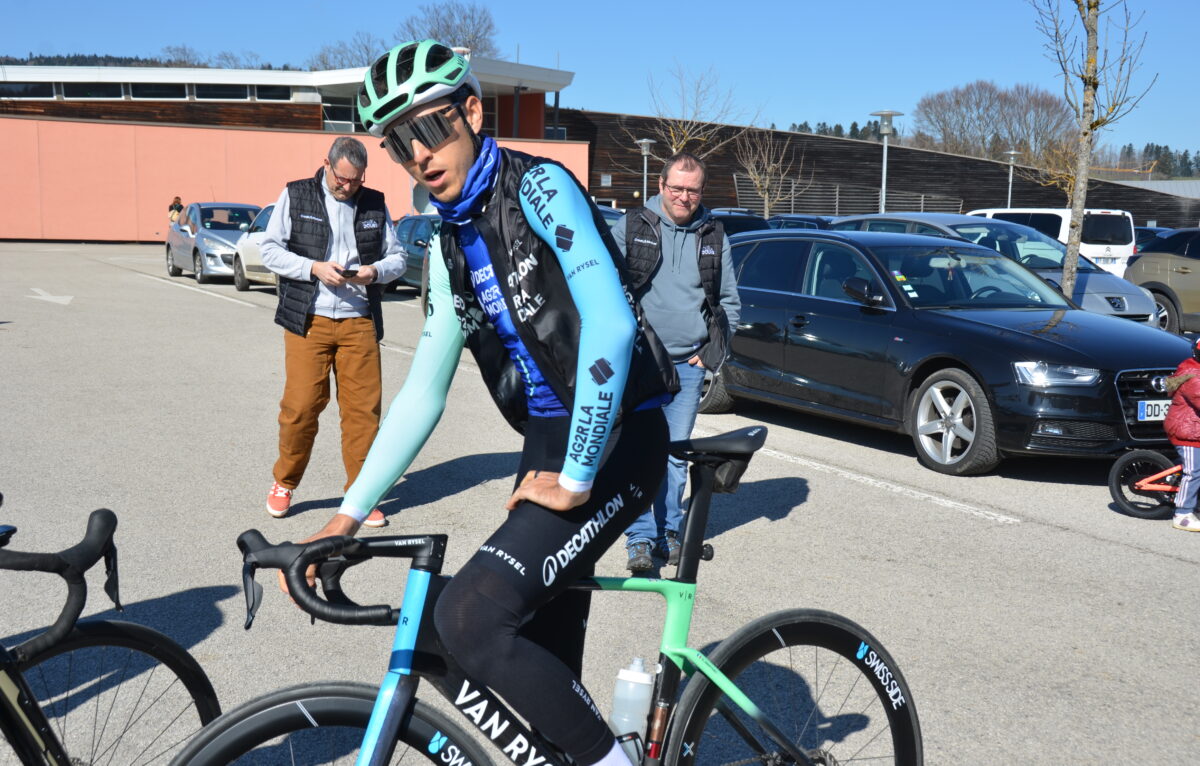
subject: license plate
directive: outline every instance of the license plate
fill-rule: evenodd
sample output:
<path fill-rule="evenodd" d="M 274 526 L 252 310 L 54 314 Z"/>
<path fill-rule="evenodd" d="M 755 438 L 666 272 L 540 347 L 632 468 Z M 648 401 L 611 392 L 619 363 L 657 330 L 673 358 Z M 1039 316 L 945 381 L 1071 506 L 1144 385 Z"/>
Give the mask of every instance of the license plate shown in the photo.
<path fill-rule="evenodd" d="M 1170 400 L 1148 400 L 1138 402 L 1138 421 L 1160 421 L 1165 419 L 1169 407 L 1171 403 Z"/>
<path fill-rule="evenodd" d="M 1109 264 L 1116 263 L 1117 258 L 1113 257 L 1093 257 L 1092 260 L 1097 263 Z"/>

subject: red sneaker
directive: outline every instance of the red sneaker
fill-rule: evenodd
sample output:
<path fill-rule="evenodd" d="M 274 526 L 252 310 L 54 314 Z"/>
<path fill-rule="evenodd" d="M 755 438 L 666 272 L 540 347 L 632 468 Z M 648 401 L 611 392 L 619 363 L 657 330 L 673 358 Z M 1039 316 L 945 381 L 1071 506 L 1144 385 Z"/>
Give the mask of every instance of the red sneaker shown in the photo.
<path fill-rule="evenodd" d="M 281 518 L 287 515 L 291 504 L 292 490 L 285 488 L 277 482 L 274 482 L 267 499 L 267 511 L 272 517 Z"/>
<path fill-rule="evenodd" d="M 387 526 L 388 522 L 386 518 L 378 508 L 372 510 L 370 514 L 365 518 L 362 525 L 371 528 L 379 528 Z"/>

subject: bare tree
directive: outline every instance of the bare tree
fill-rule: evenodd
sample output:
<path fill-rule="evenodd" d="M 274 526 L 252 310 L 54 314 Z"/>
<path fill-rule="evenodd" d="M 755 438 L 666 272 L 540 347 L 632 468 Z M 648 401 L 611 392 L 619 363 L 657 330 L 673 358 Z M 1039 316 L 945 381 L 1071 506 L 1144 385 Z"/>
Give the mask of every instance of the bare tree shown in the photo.
<path fill-rule="evenodd" d="M 162 47 L 162 56 L 165 61 L 166 66 L 175 67 L 209 67 L 208 59 L 195 49 L 185 44 L 171 45 Z"/>
<path fill-rule="evenodd" d="M 747 131 L 750 127 L 732 127 L 728 124 L 741 120 L 743 114 L 736 109 L 732 91 L 722 89 L 712 68 L 700 75 L 693 75 L 677 64 L 670 72 L 671 86 L 669 90 L 659 88 L 652 76 L 649 80 L 649 91 L 656 119 L 646 136 L 621 125 L 630 140 L 631 152 L 635 152 L 634 141 L 643 138 L 651 138 L 656 142 L 651 148 L 651 156 L 663 161 L 684 150 L 703 158 L 717 151 Z"/>
<path fill-rule="evenodd" d="M 311 71 L 343 69 L 369 66 L 375 59 L 387 50 L 389 46 L 387 42 L 369 32 L 360 30 L 348 41 L 325 45 L 309 58 L 307 65 Z"/>
<path fill-rule="evenodd" d="M 1067 0 L 1068 10 L 1064 13 L 1061 0 L 1028 0 L 1038 14 L 1037 27 L 1047 39 L 1046 47 L 1050 58 L 1058 64 L 1064 79 L 1064 96 L 1076 119 L 1077 137 L 1069 165 L 1072 173 L 1071 192 L 1072 219 L 1070 224 L 1062 285 L 1064 294 L 1071 295 L 1074 287 L 1091 160 L 1097 131 L 1116 122 L 1135 108 L 1153 85 L 1156 77 L 1139 93 L 1131 91 L 1133 77 L 1138 68 L 1146 37 L 1133 38 L 1134 28 L 1141 19 L 1133 20 L 1126 0 L 1115 0 L 1102 4 L 1101 0 Z M 1100 45 L 1100 18 L 1104 16 L 1104 46 Z"/>
<path fill-rule="evenodd" d="M 735 139 L 734 153 L 738 165 L 750 181 L 763 204 L 763 217 L 769 217 L 778 206 L 797 198 L 811 186 L 812 174 L 805 180 L 803 146 L 798 160 L 790 136 L 778 141 L 773 132 L 765 130 L 752 130 L 744 132 Z"/>
<path fill-rule="evenodd" d="M 213 65 L 219 68 L 234 69 L 258 69 L 261 65 L 261 57 L 256 53 L 252 51 L 244 51 L 240 54 L 229 51 L 221 51 L 213 57 Z"/>
<path fill-rule="evenodd" d="M 1031 85 L 1018 85 L 1003 90 L 990 81 L 977 81 L 966 85 L 926 95 L 918 103 L 914 113 L 915 130 L 907 145 L 999 160 L 1005 150 L 1016 149 L 1029 156 L 1037 156 L 1045 146 L 1059 142 L 1074 126 L 1071 110 L 1061 97 Z"/>
<path fill-rule="evenodd" d="M 469 48 L 474 55 L 490 58 L 502 58 L 495 40 L 496 26 L 489 8 L 477 4 L 450 0 L 444 2 L 418 6 L 417 13 L 406 18 L 400 25 L 396 33 L 398 39 L 403 41 L 430 38 L 440 41 L 448 45 Z"/>

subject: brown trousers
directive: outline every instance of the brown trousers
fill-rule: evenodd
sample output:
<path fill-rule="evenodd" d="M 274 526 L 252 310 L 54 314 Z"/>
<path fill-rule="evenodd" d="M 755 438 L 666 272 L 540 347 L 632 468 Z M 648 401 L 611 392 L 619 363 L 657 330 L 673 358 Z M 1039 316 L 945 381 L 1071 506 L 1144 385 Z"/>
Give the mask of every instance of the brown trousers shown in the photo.
<path fill-rule="evenodd" d="M 334 319 L 313 315 L 308 318 L 308 331 L 305 338 L 285 330 L 285 387 L 280 406 L 279 458 L 273 469 L 274 479 L 285 488 L 294 489 L 299 485 L 308 464 L 318 428 L 318 417 L 330 400 L 330 372 L 336 382 L 338 404 L 341 418 L 342 453 L 347 479 L 345 487 L 349 488 L 359 473 L 378 428 L 381 409 L 381 374 L 380 353 L 372 319 L 368 317 Z"/>

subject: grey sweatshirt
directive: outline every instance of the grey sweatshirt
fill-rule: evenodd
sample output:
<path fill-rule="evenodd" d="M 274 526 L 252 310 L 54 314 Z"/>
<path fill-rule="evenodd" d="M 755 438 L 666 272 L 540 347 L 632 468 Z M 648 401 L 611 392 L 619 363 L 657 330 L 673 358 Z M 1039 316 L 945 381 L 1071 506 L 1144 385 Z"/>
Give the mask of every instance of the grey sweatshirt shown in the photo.
<path fill-rule="evenodd" d="M 647 201 L 646 207 L 660 217 L 660 228 L 663 260 L 641 300 L 643 311 L 666 348 L 672 359 L 678 362 L 688 360 L 708 339 L 707 325 L 701 312 L 705 300 L 698 267 L 699 242 L 697 229 L 710 215 L 708 209 L 701 204 L 691 222 L 683 226 L 676 226 L 663 210 L 661 195 L 655 195 Z M 722 245 L 720 302 L 728 316 L 730 329 L 735 328 L 740 314 L 740 301 L 732 268 L 728 238 L 724 237 Z M 625 251 L 626 217 L 613 226 L 612 233 L 623 255 Z"/>

